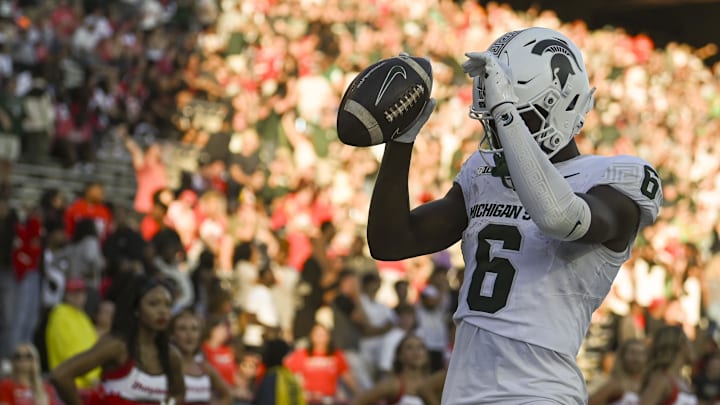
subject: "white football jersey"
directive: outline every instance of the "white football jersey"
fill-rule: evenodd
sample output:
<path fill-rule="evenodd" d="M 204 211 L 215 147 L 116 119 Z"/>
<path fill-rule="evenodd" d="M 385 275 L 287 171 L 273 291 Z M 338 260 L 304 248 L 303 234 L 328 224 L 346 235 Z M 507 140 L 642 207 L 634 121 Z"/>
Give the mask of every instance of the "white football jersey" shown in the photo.
<path fill-rule="evenodd" d="M 458 308 L 454 317 L 457 322 L 461 320 L 496 334 L 549 349 L 575 357 L 590 323 L 591 315 L 605 298 L 622 263 L 629 258 L 633 243 L 623 252 L 615 252 L 599 244 L 559 241 L 542 233 L 522 206 L 509 178 L 494 177 L 479 151 L 466 161 L 455 181 L 462 187 L 468 218 L 468 225 L 463 234 L 462 251 L 466 267 Z M 650 164 L 637 157 L 582 155 L 554 165 L 577 193 L 583 193 L 598 185 L 609 185 L 635 201 L 640 210 L 640 229 L 654 222 L 662 201 L 660 178 Z M 485 159 L 492 161 L 492 155 L 486 154 Z"/>

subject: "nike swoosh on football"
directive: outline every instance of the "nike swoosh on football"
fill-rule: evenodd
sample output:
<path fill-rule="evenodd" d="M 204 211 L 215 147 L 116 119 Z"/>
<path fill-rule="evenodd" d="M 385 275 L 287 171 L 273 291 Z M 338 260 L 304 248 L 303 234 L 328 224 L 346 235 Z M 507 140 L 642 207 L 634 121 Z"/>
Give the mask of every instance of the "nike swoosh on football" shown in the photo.
<path fill-rule="evenodd" d="M 380 88 L 375 102 L 375 106 L 377 106 L 381 100 L 385 93 L 396 76 L 401 75 L 405 79 L 407 79 L 407 74 L 405 68 L 399 65 L 395 65 L 390 68 Z"/>

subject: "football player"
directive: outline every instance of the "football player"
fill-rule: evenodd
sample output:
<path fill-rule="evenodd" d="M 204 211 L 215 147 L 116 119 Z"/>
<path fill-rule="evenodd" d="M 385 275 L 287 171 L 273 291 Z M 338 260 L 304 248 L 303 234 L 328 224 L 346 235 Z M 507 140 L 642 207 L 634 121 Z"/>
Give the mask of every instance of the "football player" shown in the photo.
<path fill-rule="evenodd" d="M 447 248 L 460 240 L 466 268 L 458 308 L 454 316 L 457 327 L 454 347 L 443 392 L 443 404 L 586 404 L 588 399 L 584 380 L 575 359 L 593 313 L 607 294 L 621 265 L 629 258 L 637 233 L 655 221 L 662 199 L 660 178 L 651 165 L 638 157 L 581 155 L 574 139 L 593 104 L 593 93 L 580 49 L 564 35 L 551 29 L 535 27 L 503 34 L 485 52 L 469 52 L 463 68 L 473 79 L 473 101 L 469 116 L 480 121 L 485 131 L 481 146 L 465 163 L 446 196 L 410 210 L 407 182 L 413 142 L 436 105 L 432 99 L 410 129 L 386 145 L 369 210 L 368 239 L 372 256 L 382 260 L 397 260 L 431 253 Z"/>

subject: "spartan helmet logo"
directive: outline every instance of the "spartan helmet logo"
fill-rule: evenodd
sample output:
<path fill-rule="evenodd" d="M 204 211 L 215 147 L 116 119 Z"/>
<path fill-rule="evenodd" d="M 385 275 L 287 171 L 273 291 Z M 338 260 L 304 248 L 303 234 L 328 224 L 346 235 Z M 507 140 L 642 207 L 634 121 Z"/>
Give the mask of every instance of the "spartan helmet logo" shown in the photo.
<path fill-rule="evenodd" d="M 545 39 L 540 41 L 534 45 L 531 51 L 534 54 L 541 55 L 545 52 L 552 52 L 551 62 L 551 70 L 553 77 L 553 81 L 557 83 L 560 89 L 564 90 L 570 75 L 576 73 L 570 60 L 571 58 L 577 68 L 582 72 L 583 68 L 565 41 L 553 38 L 554 39 Z"/>

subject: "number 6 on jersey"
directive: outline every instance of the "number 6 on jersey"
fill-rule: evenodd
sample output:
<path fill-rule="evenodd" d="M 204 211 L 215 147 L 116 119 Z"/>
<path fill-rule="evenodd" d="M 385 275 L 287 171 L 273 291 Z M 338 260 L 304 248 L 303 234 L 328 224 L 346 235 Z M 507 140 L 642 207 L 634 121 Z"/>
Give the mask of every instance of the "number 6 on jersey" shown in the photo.
<path fill-rule="evenodd" d="M 496 313 L 506 305 L 516 271 L 512 264 L 507 258 L 499 257 L 490 258 L 491 245 L 488 240 L 502 241 L 502 249 L 516 251 L 520 249 L 522 237 L 517 227 L 512 225 L 490 224 L 482 229 L 478 234 L 478 247 L 476 253 L 476 260 L 477 266 L 472 276 L 467 298 L 467 304 L 471 310 L 489 313 Z"/>

